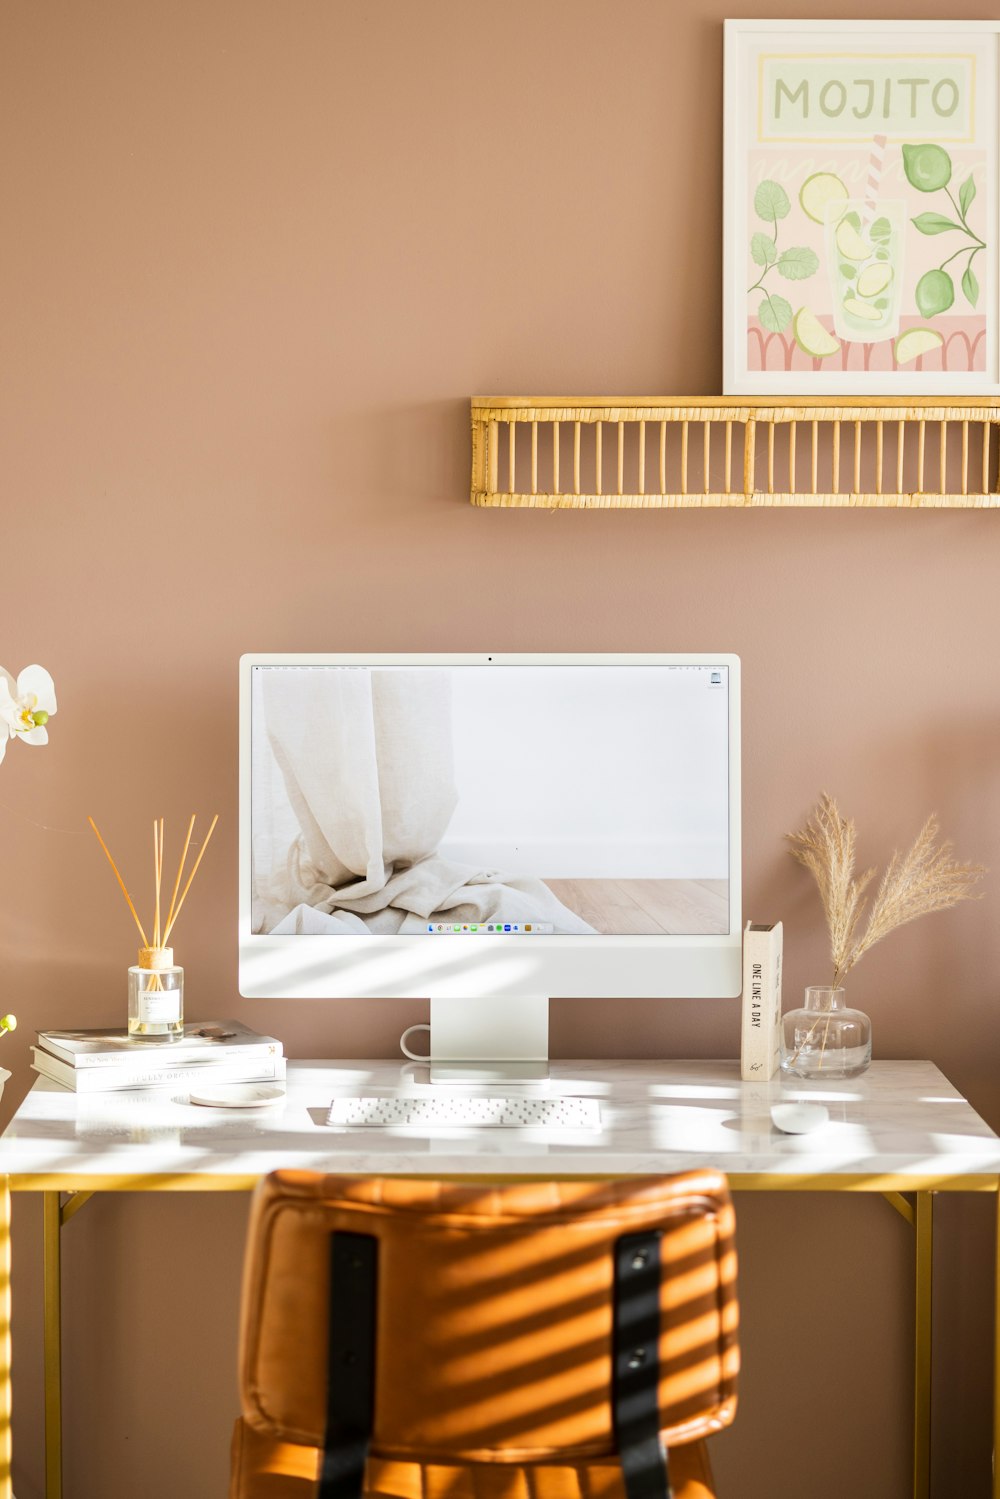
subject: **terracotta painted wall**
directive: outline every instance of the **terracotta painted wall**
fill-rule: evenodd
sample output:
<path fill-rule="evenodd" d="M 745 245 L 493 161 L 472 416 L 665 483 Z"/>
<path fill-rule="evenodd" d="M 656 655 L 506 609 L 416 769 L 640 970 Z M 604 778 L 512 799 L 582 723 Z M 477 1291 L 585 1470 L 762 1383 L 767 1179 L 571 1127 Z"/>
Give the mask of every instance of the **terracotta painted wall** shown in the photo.
<path fill-rule="evenodd" d="M 0 11 L 2 361 L 0 659 L 12 670 L 37 658 L 55 673 L 61 704 L 47 752 L 13 748 L 0 772 L 2 1002 L 22 1019 L 2 1058 L 16 1072 L 3 1100 L 4 1116 L 29 1086 L 27 1047 L 36 1026 L 121 1022 L 134 934 L 83 820 L 92 811 L 133 868 L 154 813 L 222 812 L 220 831 L 178 935 L 194 1015 L 233 1014 L 283 1037 L 290 1055 L 388 1054 L 420 1004 L 245 1003 L 236 996 L 236 659 L 245 649 L 736 649 L 744 657 L 746 910 L 786 921 L 789 994 L 827 971 L 817 902 L 780 844 L 824 786 L 841 796 L 878 859 L 935 807 L 963 852 L 1000 869 L 997 515 L 969 513 L 504 514 L 468 508 L 467 398 L 473 393 L 714 393 L 720 384 L 722 6 L 713 0 L 378 0 L 171 0 L 6 0 Z M 741 1202 L 746 1374 L 739 1424 L 715 1445 L 723 1492 L 745 1499 L 888 1499 L 908 1493 L 911 1246 L 905 1224 L 880 1200 Z M 67 1499 L 215 1499 L 225 1491 L 244 1198 L 95 1201 L 66 1236 Z M 874 1016 L 878 1056 L 931 1056 L 999 1127 L 996 882 L 984 901 L 906 931 L 865 960 L 852 993 Z M 974 1499 L 988 1491 L 990 1212 L 987 1203 L 939 1204 L 936 1495 Z M 564 1003 L 553 1016 L 561 1055 L 734 1055 L 737 1003 Z M 39 1499 L 41 1394 L 37 1203 L 16 1203 L 16 1487 L 19 1499 Z M 944 12 L 928 0 L 892 0 L 879 13 L 930 19 Z M 836 0 L 816 13 L 871 14 Z M 967 0 L 969 18 L 995 13 L 984 0 Z"/>

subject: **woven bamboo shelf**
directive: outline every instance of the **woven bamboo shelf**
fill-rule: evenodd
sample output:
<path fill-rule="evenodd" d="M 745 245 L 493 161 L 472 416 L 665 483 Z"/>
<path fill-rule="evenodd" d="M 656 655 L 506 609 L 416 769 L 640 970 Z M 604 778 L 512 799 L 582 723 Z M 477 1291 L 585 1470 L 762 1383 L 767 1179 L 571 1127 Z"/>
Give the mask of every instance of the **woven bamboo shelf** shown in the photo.
<path fill-rule="evenodd" d="M 473 398 L 471 503 L 478 506 L 598 509 L 779 506 L 937 508 L 1000 508 L 998 486 L 1000 403 L 987 400 L 845 400 L 835 404 L 815 399 L 761 400 L 714 398 Z"/>

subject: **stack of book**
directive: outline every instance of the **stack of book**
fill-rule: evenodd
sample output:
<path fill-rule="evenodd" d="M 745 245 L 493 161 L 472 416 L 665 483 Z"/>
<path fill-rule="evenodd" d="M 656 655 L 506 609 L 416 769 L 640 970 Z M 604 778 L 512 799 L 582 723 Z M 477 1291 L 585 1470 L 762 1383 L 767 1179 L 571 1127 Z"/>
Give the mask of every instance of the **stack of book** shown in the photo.
<path fill-rule="evenodd" d="M 37 1032 L 38 1045 L 32 1048 L 34 1071 L 79 1093 L 168 1086 L 187 1089 L 192 1083 L 209 1078 L 213 1084 L 283 1080 L 286 1074 L 282 1043 L 272 1037 L 259 1035 L 237 1021 L 193 1022 L 185 1026 L 183 1039 L 165 1044 L 130 1039 L 125 1029 Z"/>

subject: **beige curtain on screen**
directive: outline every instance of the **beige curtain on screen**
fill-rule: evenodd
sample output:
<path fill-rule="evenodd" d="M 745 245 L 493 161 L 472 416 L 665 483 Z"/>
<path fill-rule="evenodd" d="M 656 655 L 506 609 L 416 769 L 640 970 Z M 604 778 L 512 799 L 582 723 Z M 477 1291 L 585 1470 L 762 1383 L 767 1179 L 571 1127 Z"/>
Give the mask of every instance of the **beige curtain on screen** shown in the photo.
<path fill-rule="evenodd" d="M 437 852 L 455 808 L 449 675 L 442 671 L 324 669 L 312 671 L 267 671 L 262 696 L 267 735 L 299 829 L 285 856 L 269 873 L 257 870 L 256 929 L 273 934 L 386 934 L 422 932 L 432 919 L 454 922 L 545 922 L 561 933 L 589 933 L 594 930 L 560 902 L 540 879 L 504 879 L 502 874 L 441 857 Z"/>

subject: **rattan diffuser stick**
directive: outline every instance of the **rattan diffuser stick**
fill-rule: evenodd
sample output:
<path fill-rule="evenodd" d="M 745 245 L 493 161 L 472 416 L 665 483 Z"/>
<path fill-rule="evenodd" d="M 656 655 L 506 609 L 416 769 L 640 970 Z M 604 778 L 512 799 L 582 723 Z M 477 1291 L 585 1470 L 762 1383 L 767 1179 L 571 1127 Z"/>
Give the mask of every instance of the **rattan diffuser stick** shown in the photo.
<path fill-rule="evenodd" d="M 122 891 L 145 947 L 153 949 L 165 947 L 219 819 L 216 813 L 179 899 L 178 894 L 197 818 L 193 813 L 190 820 L 167 914 L 161 926 L 161 890 L 164 855 L 164 818 L 154 820 L 153 829 L 154 877 L 155 901 L 152 943 L 147 937 L 131 896 L 116 863 L 92 816 L 88 816 L 88 820 L 109 862 Z"/>
<path fill-rule="evenodd" d="M 207 835 L 185 885 L 179 901 L 171 903 L 163 939 L 165 945 L 177 920 L 185 900 L 218 821 L 219 814 L 215 814 Z M 180 880 L 183 868 L 183 860 L 178 872 L 178 885 Z M 192 830 L 195 823 L 192 817 Z M 187 849 L 187 843 L 185 849 L 185 856 Z"/>
<path fill-rule="evenodd" d="M 135 921 L 144 945 L 149 946 L 148 940 L 128 890 L 111 854 L 92 816 L 88 816 L 88 820 L 109 862 L 123 893 L 131 913 Z"/>

